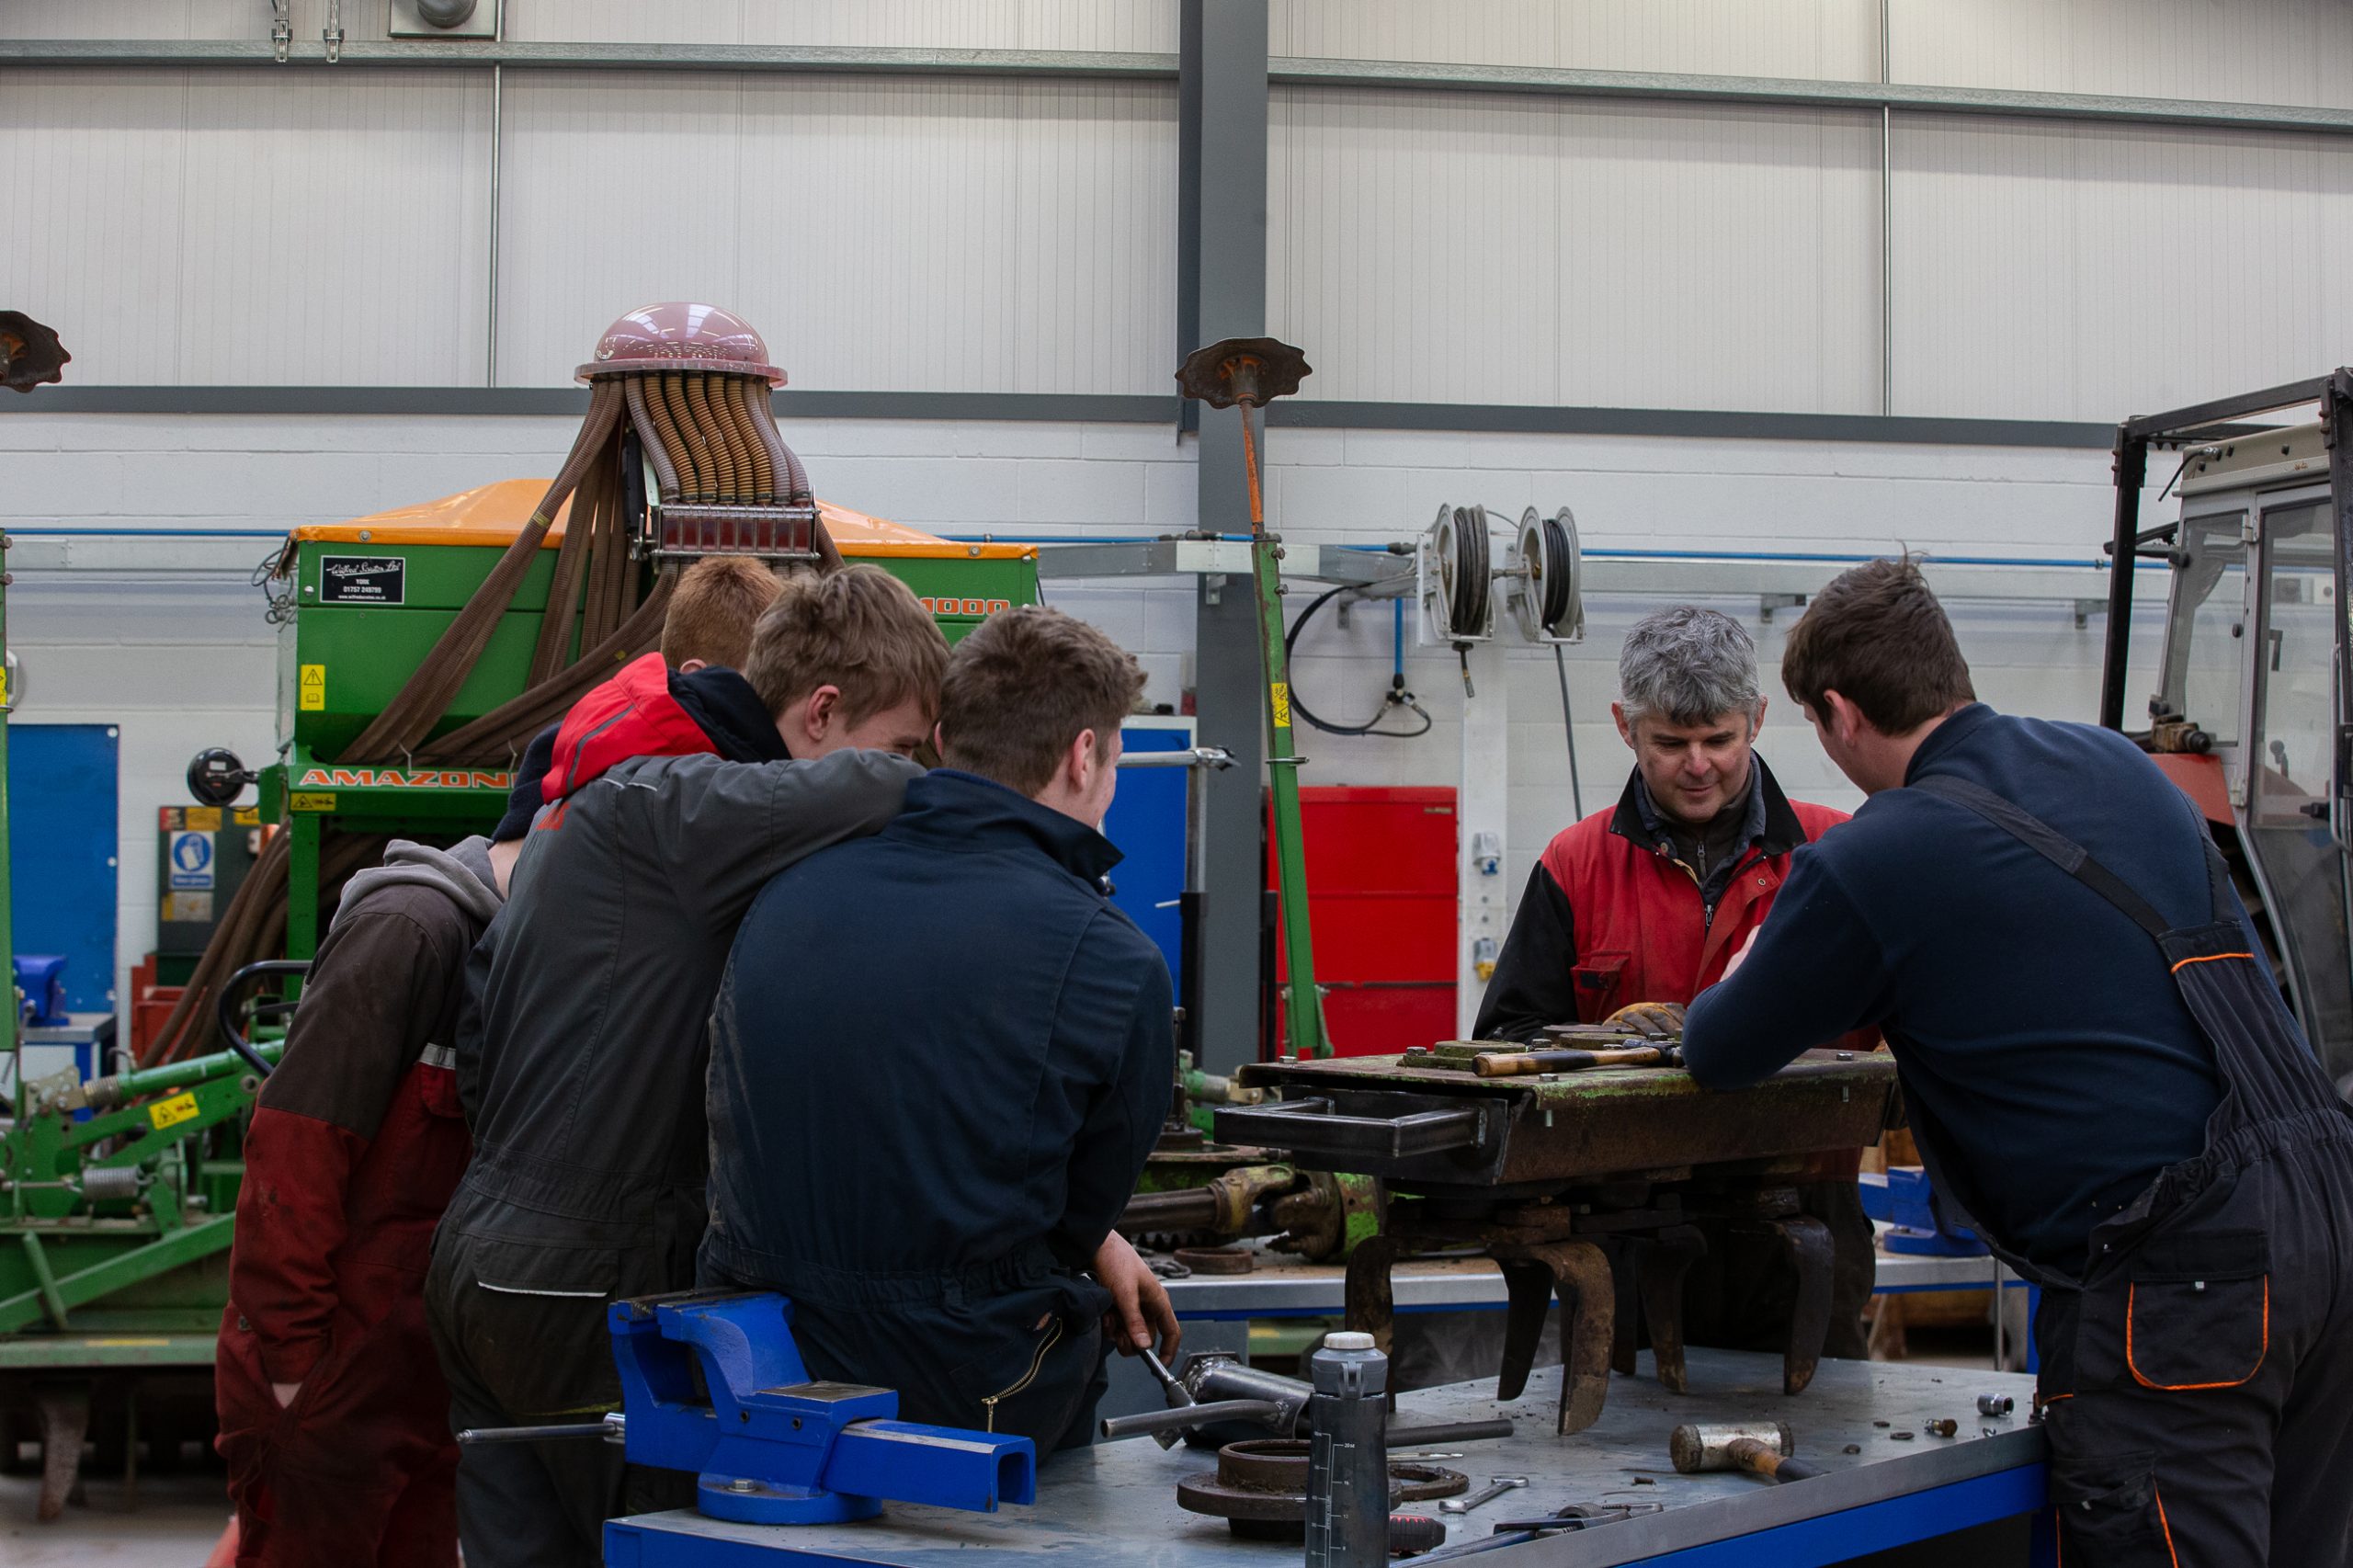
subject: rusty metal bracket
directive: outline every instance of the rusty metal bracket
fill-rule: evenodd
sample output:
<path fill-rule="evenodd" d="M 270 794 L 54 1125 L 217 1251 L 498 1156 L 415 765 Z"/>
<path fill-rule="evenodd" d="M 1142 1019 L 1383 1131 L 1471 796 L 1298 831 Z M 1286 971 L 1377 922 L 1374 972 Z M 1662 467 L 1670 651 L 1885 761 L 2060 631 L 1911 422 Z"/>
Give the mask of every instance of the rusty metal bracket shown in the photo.
<path fill-rule="evenodd" d="M 1683 1283 L 1691 1267 L 1708 1250 L 1703 1233 L 1692 1225 L 1665 1229 L 1637 1245 L 1635 1270 L 1644 1319 L 1659 1381 L 1672 1392 L 1688 1392 L 1683 1319 Z"/>
<path fill-rule="evenodd" d="M 1615 1325 L 1615 1289 L 1608 1259 L 1594 1242 L 1573 1240 L 1518 1247 L 1496 1247 L 1494 1253 L 1510 1282 L 1513 1313 L 1520 1312 L 1521 1289 L 1515 1278 L 1515 1265 L 1531 1261 L 1543 1266 L 1562 1306 L 1563 1369 L 1557 1430 L 1563 1437 L 1586 1428 L 1597 1422 L 1607 1399 Z M 1543 1314 L 1539 1310 L 1534 1317 L 1540 1332 Z M 1515 1343 L 1507 1326 L 1507 1347 Z M 1532 1341 L 1526 1347 L 1532 1358 Z"/>
<path fill-rule="evenodd" d="M 1766 1221 L 1745 1228 L 1772 1238 L 1780 1245 L 1794 1273 L 1796 1288 L 1784 1358 L 1784 1393 L 1800 1393 L 1811 1383 L 1826 1342 L 1835 1281 L 1835 1250 L 1832 1236 L 1824 1222 L 1810 1216 L 1797 1215 Z"/>

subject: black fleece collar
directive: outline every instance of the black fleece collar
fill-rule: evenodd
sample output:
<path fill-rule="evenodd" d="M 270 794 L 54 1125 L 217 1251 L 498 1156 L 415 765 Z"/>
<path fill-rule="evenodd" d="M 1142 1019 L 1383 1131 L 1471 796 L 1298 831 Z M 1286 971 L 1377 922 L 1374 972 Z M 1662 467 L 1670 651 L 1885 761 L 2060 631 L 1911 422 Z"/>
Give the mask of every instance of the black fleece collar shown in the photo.
<path fill-rule="evenodd" d="M 765 762 L 789 759 L 790 756 L 773 718 L 748 682 L 733 669 L 713 665 L 683 675 L 672 670 L 667 677 L 670 696 L 711 741 L 716 751 L 728 761 Z"/>
<path fill-rule="evenodd" d="M 1767 858 L 1779 857 L 1808 841 L 1804 829 L 1761 755 L 1752 753 L 1752 781 L 1743 808 L 1749 816 L 1742 838 L 1743 849 L 1752 846 Z M 1633 769 L 1610 824 L 1609 832 L 1653 852 L 1669 848 L 1662 818 L 1644 785 L 1638 767 Z"/>

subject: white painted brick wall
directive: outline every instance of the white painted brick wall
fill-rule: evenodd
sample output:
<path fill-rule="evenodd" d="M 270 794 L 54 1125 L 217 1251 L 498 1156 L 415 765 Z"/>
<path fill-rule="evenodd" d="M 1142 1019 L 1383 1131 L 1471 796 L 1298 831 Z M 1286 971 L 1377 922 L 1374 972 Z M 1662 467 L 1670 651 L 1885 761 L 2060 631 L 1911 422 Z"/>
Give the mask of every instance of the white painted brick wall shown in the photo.
<path fill-rule="evenodd" d="M 1904 545 L 1949 553 L 2087 560 L 2107 530 L 2109 502 L 2106 452 L 1824 443 L 1278 429 L 1268 439 L 1270 518 L 1294 544 L 1382 542 L 1414 536 L 1443 503 L 1574 508 L 1586 547 L 1597 550 L 1884 551 Z M 0 528 L 283 528 L 416 502 L 493 479 L 552 472 L 577 427 L 571 418 L 81 416 L 13 412 L 0 421 Z M 27 676 L 19 722 L 108 722 L 122 729 L 120 958 L 125 967 L 153 942 L 153 808 L 182 801 L 185 761 L 203 744 L 229 744 L 255 761 L 272 750 L 273 640 L 257 593 L 218 577 L 142 585 L 22 573 L 11 595 L 9 635 Z M 941 532 L 1047 537 L 1160 533 L 1196 525 L 1193 447 L 1162 427 L 1009 422 L 804 420 L 786 431 L 828 499 Z M 1984 698 L 2012 710 L 2087 720 L 2097 696 L 2101 619 L 2078 631 L 2066 606 L 1962 603 L 1952 609 Z M 1511 654 L 1510 883 L 1515 892 L 1548 836 L 1571 818 L 1558 687 L 1549 653 L 1519 649 Z M 1408 649 L 1407 679 L 1435 721 L 1420 740 L 1306 736 L 1309 783 L 1454 783 L 1462 694 L 1452 654 Z M 1608 721 L 1618 644 L 1631 620 L 1673 597 L 1672 568 L 1660 568 L 1659 595 L 1594 599 L 1587 641 L 1567 655 L 1586 811 L 1602 809 L 1620 789 L 1628 758 Z M 1189 584 L 1059 583 L 1049 597 L 1108 631 L 1145 663 L 1153 700 L 1178 701 L 1192 650 Z M 1345 632 L 1327 613 L 1302 642 L 1295 682 L 1327 718 L 1368 717 L 1389 683 L 1392 619 L 1386 606 L 1361 606 Z M 1778 694 L 1769 710 L 1763 750 L 1791 790 L 1838 806 L 1857 799 Z M 1790 615 L 1764 628 L 1755 598 L 1710 600 L 1749 624 L 1769 665 Z"/>

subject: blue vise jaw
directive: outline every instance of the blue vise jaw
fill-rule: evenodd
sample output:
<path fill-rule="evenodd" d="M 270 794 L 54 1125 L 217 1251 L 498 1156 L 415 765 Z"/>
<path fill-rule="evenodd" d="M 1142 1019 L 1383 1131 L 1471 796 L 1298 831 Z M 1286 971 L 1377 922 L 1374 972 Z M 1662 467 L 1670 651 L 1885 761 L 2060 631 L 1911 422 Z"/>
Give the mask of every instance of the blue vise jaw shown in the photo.
<path fill-rule="evenodd" d="M 753 1524 L 817 1524 L 873 1517 L 886 1500 L 984 1512 L 1036 1500 L 1036 1453 L 1029 1438 L 898 1421 L 895 1391 L 810 1379 L 790 1333 L 791 1304 L 781 1295 L 767 1292 L 684 1292 L 620 1301 L 608 1317 L 624 1397 L 626 1458 L 633 1463 L 697 1472 L 699 1511 L 714 1518 Z"/>

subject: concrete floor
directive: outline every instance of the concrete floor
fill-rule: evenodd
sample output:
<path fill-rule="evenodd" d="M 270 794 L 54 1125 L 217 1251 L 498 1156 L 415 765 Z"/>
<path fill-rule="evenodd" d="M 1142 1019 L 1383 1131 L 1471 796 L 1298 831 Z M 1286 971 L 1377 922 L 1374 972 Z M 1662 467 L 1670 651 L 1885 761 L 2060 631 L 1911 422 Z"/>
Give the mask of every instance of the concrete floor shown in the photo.
<path fill-rule="evenodd" d="M 59 1520 L 43 1525 L 35 1518 L 38 1476 L 0 1475 L 0 1564 L 18 1568 L 200 1568 L 228 1520 L 230 1510 L 218 1470 L 200 1468 L 169 1477 L 141 1479 L 135 1508 L 126 1508 L 120 1477 L 85 1477 L 85 1506 L 70 1506 Z"/>

